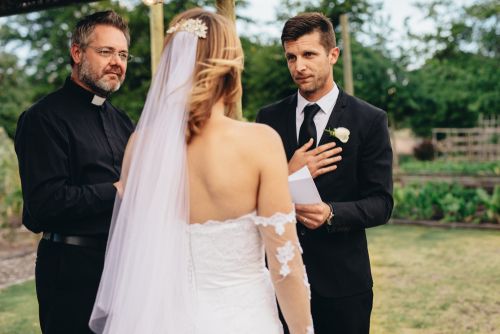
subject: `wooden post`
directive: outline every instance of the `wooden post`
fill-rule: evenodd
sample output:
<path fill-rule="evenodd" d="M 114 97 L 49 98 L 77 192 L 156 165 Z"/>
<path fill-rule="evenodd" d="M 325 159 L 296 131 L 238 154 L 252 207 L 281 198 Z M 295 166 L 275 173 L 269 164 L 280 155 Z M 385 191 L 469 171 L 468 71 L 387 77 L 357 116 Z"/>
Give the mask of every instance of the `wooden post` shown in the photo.
<path fill-rule="evenodd" d="M 351 95 L 354 95 L 353 79 L 352 70 L 351 52 L 349 31 L 349 27 L 348 18 L 347 14 L 340 14 L 341 33 L 343 46 L 343 64 L 344 88 L 347 93 Z"/>
<path fill-rule="evenodd" d="M 396 122 L 394 121 L 394 117 L 392 114 L 388 114 L 389 116 L 389 131 L 392 148 L 393 154 L 393 171 L 396 173 L 400 172 L 399 171 L 399 157 L 397 151 L 397 141 L 395 131 L 396 133 Z"/>
<path fill-rule="evenodd" d="M 161 53 L 163 49 L 164 35 L 164 26 L 163 5 L 163 1 L 150 5 L 150 34 L 151 56 L 151 72 L 153 76 L 159 63 L 161 57 Z"/>
<path fill-rule="evenodd" d="M 216 3 L 217 13 L 227 18 L 233 22 L 235 25 L 236 23 L 235 4 L 235 0 L 216 0 Z M 241 99 L 238 104 L 237 113 L 236 115 L 237 119 L 243 119 L 242 104 Z"/>
<path fill-rule="evenodd" d="M 235 0 L 216 0 L 216 3 L 217 13 L 228 18 L 233 22 L 237 21 L 236 20 L 235 9 Z"/>

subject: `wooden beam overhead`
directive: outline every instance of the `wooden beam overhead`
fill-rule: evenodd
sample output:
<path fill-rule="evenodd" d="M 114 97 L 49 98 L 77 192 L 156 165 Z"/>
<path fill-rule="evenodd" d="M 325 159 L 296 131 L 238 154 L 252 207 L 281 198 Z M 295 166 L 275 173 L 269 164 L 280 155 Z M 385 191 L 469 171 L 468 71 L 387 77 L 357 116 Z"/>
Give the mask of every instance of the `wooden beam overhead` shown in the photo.
<path fill-rule="evenodd" d="M 99 1 L 101 0 L 23 0 L 0 0 L 0 16 L 6 16 L 19 14 L 31 12 L 35 11 L 39 11 L 55 7 L 62 6 L 70 5 L 80 3 L 86 3 Z"/>

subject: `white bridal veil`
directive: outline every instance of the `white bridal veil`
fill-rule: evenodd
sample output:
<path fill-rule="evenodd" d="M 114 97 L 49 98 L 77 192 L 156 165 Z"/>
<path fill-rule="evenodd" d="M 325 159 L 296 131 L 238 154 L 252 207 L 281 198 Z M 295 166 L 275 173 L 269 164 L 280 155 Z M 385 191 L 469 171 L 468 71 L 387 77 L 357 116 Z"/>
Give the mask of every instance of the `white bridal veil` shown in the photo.
<path fill-rule="evenodd" d="M 114 209 L 103 274 L 89 325 L 95 333 L 129 334 L 134 333 L 191 333 L 195 309 L 189 255 L 188 216 L 189 212 L 185 133 L 187 120 L 186 106 L 191 92 L 198 40 L 198 35 L 185 31 L 177 31 L 165 49 L 148 94 L 144 109 L 132 140 L 131 158 L 123 162 L 130 165 L 122 200 L 117 196 Z"/>

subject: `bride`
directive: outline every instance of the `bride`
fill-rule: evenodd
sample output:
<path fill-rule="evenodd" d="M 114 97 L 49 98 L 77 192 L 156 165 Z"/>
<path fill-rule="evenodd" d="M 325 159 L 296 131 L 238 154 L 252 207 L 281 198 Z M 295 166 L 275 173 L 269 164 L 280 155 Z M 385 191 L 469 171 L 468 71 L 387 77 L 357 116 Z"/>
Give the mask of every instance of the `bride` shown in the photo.
<path fill-rule="evenodd" d="M 141 118 L 126 150 L 107 249 L 105 266 L 89 326 L 95 333 L 206 334 L 240 333 L 275 334 L 283 332 L 278 316 L 276 296 L 291 333 L 313 333 L 309 299 L 309 289 L 295 227 L 295 216 L 287 185 L 287 164 L 280 137 L 268 126 L 235 121 L 237 104 L 241 96 L 242 49 L 233 25 L 223 17 L 197 8 L 178 14 L 168 31 L 160 64 L 151 86 Z M 265 265 L 265 253 L 269 269 Z"/>

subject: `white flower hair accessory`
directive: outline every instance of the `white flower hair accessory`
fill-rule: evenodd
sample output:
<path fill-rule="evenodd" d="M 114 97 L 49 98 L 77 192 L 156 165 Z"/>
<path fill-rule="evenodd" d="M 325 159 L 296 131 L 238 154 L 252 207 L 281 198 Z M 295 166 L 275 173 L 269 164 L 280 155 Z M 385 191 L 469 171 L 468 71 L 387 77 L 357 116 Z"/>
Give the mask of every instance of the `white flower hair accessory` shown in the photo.
<path fill-rule="evenodd" d="M 343 143 L 347 143 L 347 142 L 349 139 L 350 132 L 347 128 L 341 127 L 337 127 L 339 128 L 330 129 L 326 129 L 325 132 L 326 132 L 331 136 L 335 138 L 337 138 Z"/>
<path fill-rule="evenodd" d="M 206 38 L 207 34 L 207 28 L 206 24 L 202 20 L 198 19 L 188 19 L 186 20 L 182 20 L 174 25 L 168 29 L 166 33 L 169 34 L 180 31 L 184 31 L 192 33 L 196 35 L 200 38 Z"/>

